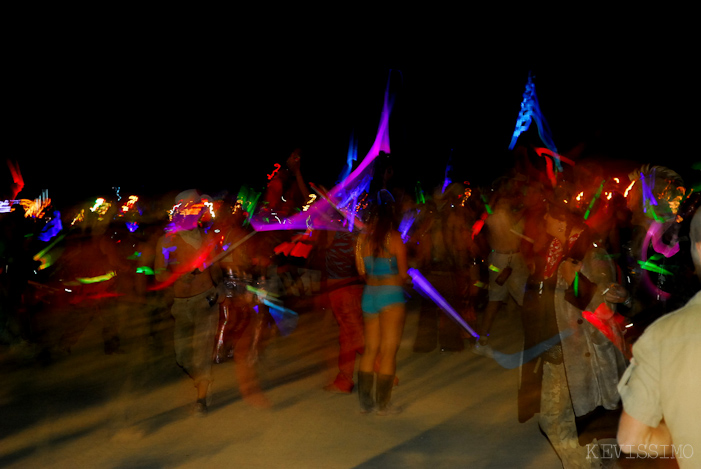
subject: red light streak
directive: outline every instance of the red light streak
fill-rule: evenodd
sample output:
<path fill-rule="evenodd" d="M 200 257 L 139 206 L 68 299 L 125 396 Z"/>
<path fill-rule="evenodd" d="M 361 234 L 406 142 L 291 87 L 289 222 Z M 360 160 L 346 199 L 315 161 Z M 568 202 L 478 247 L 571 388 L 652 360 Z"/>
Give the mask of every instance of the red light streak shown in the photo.
<path fill-rule="evenodd" d="M 275 168 L 272 173 L 267 175 L 268 180 L 272 180 L 272 179 L 277 172 L 278 172 L 281 167 L 281 165 L 277 163 L 274 164 Z"/>

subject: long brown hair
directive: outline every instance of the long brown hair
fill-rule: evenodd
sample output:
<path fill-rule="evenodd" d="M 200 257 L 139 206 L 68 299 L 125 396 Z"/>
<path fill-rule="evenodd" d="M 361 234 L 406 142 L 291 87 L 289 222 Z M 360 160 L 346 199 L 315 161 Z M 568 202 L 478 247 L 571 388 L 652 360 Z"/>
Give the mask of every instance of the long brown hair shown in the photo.
<path fill-rule="evenodd" d="M 398 229 L 393 200 L 388 200 L 378 195 L 381 200 L 377 201 L 372 207 L 368 232 L 367 237 L 372 254 L 378 258 L 386 248 L 387 240 L 390 233 Z"/>

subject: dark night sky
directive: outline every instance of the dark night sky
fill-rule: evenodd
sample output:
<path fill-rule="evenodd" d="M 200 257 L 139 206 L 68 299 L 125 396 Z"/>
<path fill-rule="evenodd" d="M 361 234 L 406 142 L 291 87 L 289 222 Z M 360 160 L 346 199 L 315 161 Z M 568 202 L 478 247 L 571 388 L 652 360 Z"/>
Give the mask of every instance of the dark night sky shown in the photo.
<path fill-rule="evenodd" d="M 308 180 L 331 186 L 344 167 L 351 131 L 359 139 L 359 157 L 364 156 L 374 138 L 388 75 L 397 97 L 390 126 L 393 155 L 406 163 L 406 180 L 421 179 L 426 187 L 439 182 L 451 151 L 458 178 L 489 181 L 510 166 L 508 147 L 529 70 L 534 71 L 539 101 L 560 152 L 566 152 L 580 142 L 587 142 L 589 150 L 620 158 L 665 164 L 677 170 L 697 159 L 693 136 L 697 133 L 699 96 L 687 43 L 662 53 L 641 44 L 587 43 L 560 53 L 552 44 L 534 41 L 516 48 L 511 41 L 500 45 L 459 34 L 429 40 L 398 36 L 376 44 L 279 41 L 272 46 L 249 37 L 234 37 L 217 45 L 160 37 L 128 42 L 123 37 L 92 41 L 79 36 L 38 43 L 17 53 L 13 76 L 17 103 L 9 133 L 27 183 L 23 196 L 30 197 L 47 187 L 53 197 L 84 197 L 109 193 L 112 186 L 156 193 L 195 187 L 211 192 L 224 189 L 236 191 L 242 183 L 264 186 L 266 174 L 296 146 L 304 148 L 303 172 Z"/>

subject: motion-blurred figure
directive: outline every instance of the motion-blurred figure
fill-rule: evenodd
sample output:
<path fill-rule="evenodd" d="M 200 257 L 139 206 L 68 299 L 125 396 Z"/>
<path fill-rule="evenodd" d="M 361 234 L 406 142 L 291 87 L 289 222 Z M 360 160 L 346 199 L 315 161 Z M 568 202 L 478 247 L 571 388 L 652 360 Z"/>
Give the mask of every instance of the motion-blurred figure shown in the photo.
<path fill-rule="evenodd" d="M 208 236 L 199 228 L 198 224 L 206 209 L 202 197 L 194 190 L 187 190 L 176 196 L 171 231 L 160 238 L 156 248 L 155 270 L 158 281 L 171 284 L 174 297 L 171 313 L 175 320 L 174 342 L 176 359 L 178 363 L 193 380 L 197 397 L 194 409 L 195 415 L 204 416 L 211 402 L 212 366 L 212 358 L 219 315 L 219 302 L 223 300 L 223 295 L 219 295 L 216 285 L 221 283 L 221 268 L 217 265 L 208 265 L 214 254 L 215 240 Z"/>
<path fill-rule="evenodd" d="M 448 302 L 461 310 L 467 305 L 462 301 L 468 297 L 469 266 L 471 254 L 471 237 L 468 231 L 472 225 L 472 220 L 468 219 L 467 210 L 463 205 L 464 189 L 463 184 L 453 183 L 443 191 L 437 188 L 433 200 L 422 205 L 417 229 L 408 241 L 411 251 L 411 262 L 415 263 L 417 268 Z M 422 297 L 417 334 L 413 349 L 417 352 L 431 352 L 439 344 L 442 352 L 458 352 L 464 349 L 463 336 L 459 326 L 452 320 L 430 299 Z"/>
<path fill-rule="evenodd" d="M 680 467 L 699 467 L 701 442 L 698 419 L 701 414 L 701 401 L 698 397 L 698 391 L 701 387 L 701 376 L 698 372 L 698 360 L 701 355 L 701 292 L 697 292 L 693 298 L 682 308 L 659 319 L 649 326 L 633 346 L 633 361 L 618 385 L 623 403 L 623 410 L 618 431 L 618 442 L 622 450 L 627 453 L 650 455 L 674 455 Z M 696 272 L 701 278 L 701 212 L 697 209 L 691 224 L 691 256 L 696 267 Z"/>
<path fill-rule="evenodd" d="M 362 354 L 364 348 L 363 317 L 361 302 L 364 287 L 357 270 L 355 260 L 355 248 L 357 240 L 357 234 L 346 229 L 335 231 L 326 231 L 327 243 L 325 247 L 326 281 L 325 289 L 331 309 L 339 327 L 339 340 L 338 373 L 333 382 L 323 388 L 329 392 L 351 393 L 355 384 L 353 377 L 355 372 L 356 354 Z"/>
<path fill-rule="evenodd" d="M 244 216 L 241 206 L 224 206 L 220 212 L 228 212 L 219 216 L 215 227 L 221 226 L 224 233 L 222 243 L 227 249 L 228 254 L 219 262 L 224 278 L 225 298 L 219 307 L 220 319 L 215 349 L 215 362 L 220 363 L 228 358 L 234 358 L 235 372 L 242 397 L 246 402 L 255 407 L 264 408 L 270 407 L 270 403 L 261 390 L 257 369 L 260 354 L 269 336 L 271 321 L 267 306 L 260 300 L 259 295 L 265 295 L 267 278 L 266 273 L 270 263 L 264 259 L 265 251 L 257 252 L 258 238 L 253 239 L 255 232 L 243 226 Z"/>
<path fill-rule="evenodd" d="M 518 306 L 523 306 L 523 299 L 526 283 L 529 273 L 524 258 L 521 253 L 521 247 L 523 239 L 524 222 L 519 190 L 515 180 L 510 180 L 503 183 L 498 189 L 491 202 L 491 212 L 486 219 L 484 228 L 487 241 L 490 251 L 487 261 L 489 265 L 489 301 L 483 315 L 479 331 L 480 337 L 474 347 L 473 352 L 484 355 L 490 355 L 492 351 L 489 345 L 489 336 L 492 325 L 499 310 L 511 296 Z"/>
<path fill-rule="evenodd" d="M 625 368 L 625 346 L 621 325 L 616 322 L 608 292 L 615 279 L 614 265 L 605 251 L 595 245 L 580 212 L 576 211 L 572 192 L 565 184 L 554 192 L 544 219 L 544 228 L 551 238 L 542 267 L 528 280 L 529 289 L 524 297 L 523 325 L 525 338 L 524 354 L 551 344 L 534 358 L 522 364 L 519 391 L 519 420 L 523 423 L 539 412 L 539 426 L 549 440 L 565 467 L 600 467 L 599 440 L 614 437 L 615 431 L 611 425 L 596 428 L 593 423 L 613 423 L 620 400 L 615 385 Z"/>
<path fill-rule="evenodd" d="M 680 204 L 686 193 L 683 180 L 679 174 L 667 167 L 646 165 L 630 174 L 631 185 L 628 190 L 627 202 L 632 214 L 632 231 L 630 239 L 624 241 L 624 278 L 628 281 L 626 286 L 631 294 L 633 302 L 627 315 L 633 317 L 637 334 L 659 317 L 684 305 L 698 287 L 697 278 L 693 274 L 693 266 L 688 256 L 681 253 L 679 231 L 681 224 L 677 216 Z"/>

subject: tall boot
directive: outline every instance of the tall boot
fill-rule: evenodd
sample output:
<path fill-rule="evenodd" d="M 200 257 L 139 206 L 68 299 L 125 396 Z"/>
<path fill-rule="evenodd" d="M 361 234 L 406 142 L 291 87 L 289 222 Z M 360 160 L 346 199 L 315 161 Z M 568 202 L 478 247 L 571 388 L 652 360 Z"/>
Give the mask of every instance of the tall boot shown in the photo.
<path fill-rule="evenodd" d="M 393 406 L 390 401 L 395 377 L 391 375 L 378 374 L 376 390 L 376 400 L 378 407 L 377 415 L 386 415 L 397 414 L 402 411 L 401 407 Z"/>
<path fill-rule="evenodd" d="M 358 383 L 357 383 L 360 406 L 360 413 L 368 413 L 373 411 L 375 407 L 375 402 L 372 396 L 372 390 L 374 382 L 374 373 L 358 371 Z"/>

